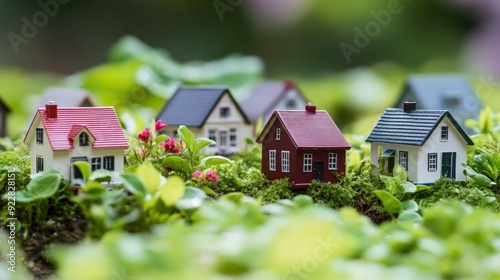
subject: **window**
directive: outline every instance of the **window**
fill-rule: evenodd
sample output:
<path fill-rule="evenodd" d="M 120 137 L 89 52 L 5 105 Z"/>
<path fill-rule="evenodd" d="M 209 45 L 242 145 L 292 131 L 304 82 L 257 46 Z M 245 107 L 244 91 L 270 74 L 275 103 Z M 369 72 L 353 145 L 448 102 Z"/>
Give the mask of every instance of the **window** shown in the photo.
<path fill-rule="evenodd" d="M 177 130 L 173 130 L 172 135 L 173 138 L 177 138 L 178 136 L 178 131 Z"/>
<path fill-rule="evenodd" d="M 399 162 L 400 166 L 404 168 L 406 170 L 408 170 L 408 152 L 406 151 L 400 151 L 399 154 Z"/>
<path fill-rule="evenodd" d="M 274 171 L 276 170 L 276 150 L 269 150 L 269 170 Z"/>
<path fill-rule="evenodd" d="M 42 157 L 38 157 L 37 155 L 36 160 L 36 170 L 37 174 L 39 172 L 43 172 L 44 170 L 44 159 Z"/>
<path fill-rule="evenodd" d="M 208 139 L 212 140 L 212 141 L 216 142 L 216 130 L 212 129 L 211 128 L 208 132 Z M 214 147 L 216 146 L 215 142 L 214 144 L 210 145 L 210 147 Z"/>
<path fill-rule="evenodd" d="M 95 157 L 97 158 L 92 158 L 91 161 L 91 168 L 92 172 L 96 170 L 101 169 L 101 158 L 99 157 Z"/>
<path fill-rule="evenodd" d="M 110 171 L 114 171 L 114 156 L 107 156 L 103 157 L 103 168 Z"/>
<path fill-rule="evenodd" d="M 227 145 L 227 131 L 221 131 L 220 134 L 220 146 L 222 147 L 226 147 Z"/>
<path fill-rule="evenodd" d="M 290 152 L 288 151 L 282 151 L 281 154 L 281 164 L 282 172 L 289 172 L 290 166 Z"/>
<path fill-rule="evenodd" d="M 295 109 L 297 105 L 296 100 L 291 98 L 289 99 L 287 99 L 285 105 L 287 109 Z"/>
<path fill-rule="evenodd" d="M 80 146 L 88 146 L 88 134 L 84 132 L 82 132 L 79 137 Z"/>
<path fill-rule="evenodd" d="M 328 169 L 331 170 L 337 170 L 337 162 L 338 154 L 336 153 L 329 153 L 328 160 Z"/>
<path fill-rule="evenodd" d="M 221 107 L 220 110 L 220 118 L 228 118 L 230 115 L 230 108 L 228 107 Z"/>
<path fill-rule="evenodd" d="M 448 139 L 448 126 L 442 126 L 441 129 L 441 141 L 447 141 Z"/>
<path fill-rule="evenodd" d="M 312 172 L 312 154 L 308 153 L 306 154 L 304 154 L 303 165 L 303 171 L 306 172 Z"/>
<path fill-rule="evenodd" d="M 280 136 L 281 132 L 280 128 L 276 128 L 276 133 L 275 140 L 280 140 Z"/>
<path fill-rule="evenodd" d="M 429 153 L 428 156 L 428 171 L 437 171 L 437 153 Z"/>
<path fill-rule="evenodd" d="M 230 146 L 232 147 L 236 147 L 237 145 L 237 130 L 235 128 L 231 128 L 230 131 Z"/>
<path fill-rule="evenodd" d="M 36 143 L 39 144 L 43 144 L 43 128 L 36 128 Z"/>

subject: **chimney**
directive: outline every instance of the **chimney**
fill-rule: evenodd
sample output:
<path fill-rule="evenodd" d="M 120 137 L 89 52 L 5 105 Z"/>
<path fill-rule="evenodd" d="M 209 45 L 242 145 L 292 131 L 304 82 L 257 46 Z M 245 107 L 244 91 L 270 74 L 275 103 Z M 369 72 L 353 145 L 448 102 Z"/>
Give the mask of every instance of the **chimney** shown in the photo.
<path fill-rule="evenodd" d="M 305 108 L 305 109 L 308 113 L 315 114 L 316 112 L 316 106 L 314 104 L 308 103 Z"/>
<path fill-rule="evenodd" d="M 294 86 L 294 85 L 293 81 L 287 79 L 283 81 L 283 83 L 285 90 L 288 90 L 293 88 Z"/>
<path fill-rule="evenodd" d="M 50 102 L 45 105 L 46 110 L 46 114 L 48 119 L 57 119 L 57 103 L 56 105 L 55 101 L 48 101 Z"/>
<path fill-rule="evenodd" d="M 416 102 L 414 101 L 405 101 L 403 105 L 403 111 L 406 113 L 408 113 L 416 109 Z"/>

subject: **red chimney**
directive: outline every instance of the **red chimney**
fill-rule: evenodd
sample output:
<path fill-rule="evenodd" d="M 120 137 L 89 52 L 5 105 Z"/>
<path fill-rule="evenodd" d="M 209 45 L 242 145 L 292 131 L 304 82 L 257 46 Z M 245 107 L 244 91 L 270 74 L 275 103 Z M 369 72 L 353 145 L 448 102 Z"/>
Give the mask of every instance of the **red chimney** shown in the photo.
<path fill-rule="evenodd" d="M 56 105 L 55 101 L 48 101 L 50 102 L 45 105 L 46 110 L 46 114 L 48 119 L 57 119 L 57 103 Z"/>
<path fill-rule="evenodd" d="M 305 108 L 305 110 L 309 113 L 315 114 L 316 112 L 316 106 L 314 104 L 308 103 Z"/>
<path fill-rule="evenodd" d="M 293 81 L 287 79 L 283 81 L 283 84 L 285 88 L 285 90 L 288 90 L 294 87 L 294 85 Z"/>

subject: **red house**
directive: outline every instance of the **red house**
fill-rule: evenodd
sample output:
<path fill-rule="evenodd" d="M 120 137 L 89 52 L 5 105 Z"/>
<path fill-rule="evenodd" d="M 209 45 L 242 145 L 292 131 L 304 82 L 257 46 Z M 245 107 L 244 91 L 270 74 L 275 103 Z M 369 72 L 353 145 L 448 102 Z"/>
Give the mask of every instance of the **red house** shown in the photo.
<path fill-rule="evenodd" d="M 345 166 L 346 150 L 351 148 L 334 122 L 325 110 L 317 110 L 315 105 L 307 104 L 305 110 L 279 110 L 274 112 L 256 141 L 262 144 L 262 171 L 269 180 L 289 178 L 293 188 L 307 188 L 313 179 L 326 182 L 336 182 L 336 174 L 345 172 Z"/>

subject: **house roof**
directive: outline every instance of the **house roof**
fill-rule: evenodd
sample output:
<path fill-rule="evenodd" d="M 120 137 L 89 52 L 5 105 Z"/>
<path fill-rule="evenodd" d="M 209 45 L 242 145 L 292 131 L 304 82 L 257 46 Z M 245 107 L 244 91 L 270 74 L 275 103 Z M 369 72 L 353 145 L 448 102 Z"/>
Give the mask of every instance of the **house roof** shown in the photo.
<path fill-rule="evenodd" d="M 404 112 L 403 109 L 390 108 L 385 111 L 368 137 L 366 142 L 376 142 L 397 144 L 421 146 L 425 143 L 431 134 L 445 116 L 447 116 L 467 143 L 469 145 L 473 145 L 473 142 L 453 117 L 448 110 L 413 110 L 409 112 Z"/>
<path fill-rule="evenodd" d="M 34 137 L 36 125 L 39 120 L 43 122 L 52 150 L 68 150 L 73 148 L 73 144 L 72 139 L 84 128 L 88 130 L 95 140 L 93 143 L 93 148 L 127 148 L 128 144 L 118 119 L 115 111 L 113 107 L 59 107 L 57 110 L 57 119 L 47 119 L 46 108 L 39 108 L 33 119 L 24 140 L 24 144 L 29 144 L 31 138 Z"/>
<path fill-rule="evenodd" d="M 290 136 L 296 148 L 331 148 L 350 149 L 350 146 L 343 136 L 339 129 L 325 110 L 318 110 L 314 113 L 310 113 L 304 110 L 276 110 L 273 114 L 265 126 L 261 134 L 257 137 L 257 142 L 262 143 L 265 137 L 276 120 L 279 120 L 282 124 L 284 129 Z"/>
<path fill-rule="evenodd" d="M 300 91 L 293 82 L 288 80 L 280 81 L 269 80 L 265 80 L 258 84 L 246 100 L 242 102 L 241 107 L 251 121 L 255 121 L 261 116 L 265 115 L 275 108 L 276 105 L 286 96 L 287 92 L 291 89 L 296 89 L 300 96 L 305 100 L 306 100 Z"/>
<path fill-rule="evenodd" d="M 164 122 L 170 125 L 183 125 L 193 127 L 202 127 L 212 111 L 222 97 L 227 93 L 244 119 L 245 123 L 249 123 L 247 117 L 243 112 L 227 88 L 223 87 L 180 87 L 174 94 L 157 115 L 157 120 L 161 119 Z"/>
<path fill-rule="evenodd" d="M 82 106 L 87 100 L 90 106 L 96 106 L 95 102 L 87 91 L 83 89 L 78 88 L 58 87 L 50 87 L 45 90 L 39 100 L 36 108 L 40 108 L 45 106 L 49 101 L 55 101 L 59 107 L 89 107 L 87 106 Z"/>

